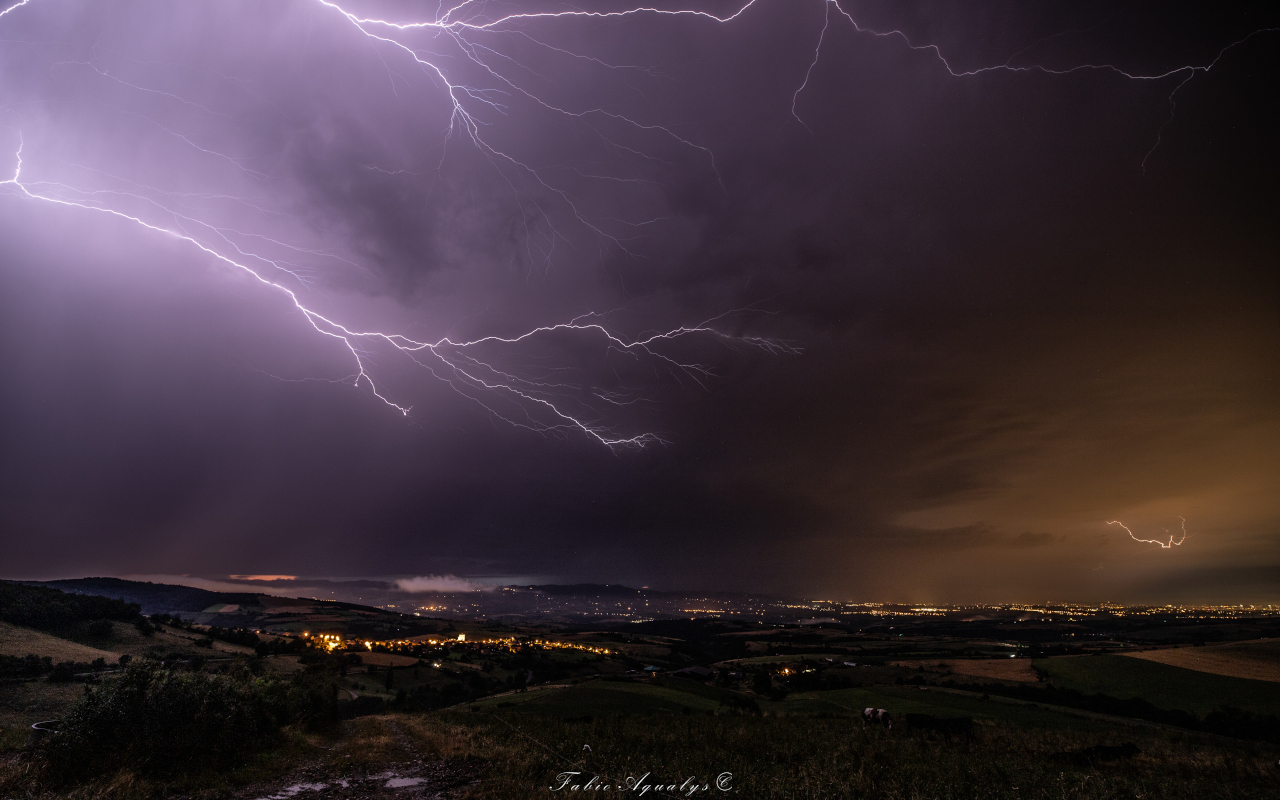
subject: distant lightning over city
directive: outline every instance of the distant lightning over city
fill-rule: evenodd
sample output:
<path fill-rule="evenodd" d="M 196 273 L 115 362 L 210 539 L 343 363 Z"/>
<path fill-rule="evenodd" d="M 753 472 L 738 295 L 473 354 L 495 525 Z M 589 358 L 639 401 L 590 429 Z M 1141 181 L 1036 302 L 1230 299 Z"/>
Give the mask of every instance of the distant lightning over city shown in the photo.
<path fill-rule="evenodd" d="M 1181 527 L 1181 535 L 1177 538 L 1166 529 L 1165 533 L 1170 535 L 1167 541 L 1158 539 L 1145 539 L 1137 537 L 1132 530 L 1122 522 L 1115 520 L 1107 521 L 1107 525 L 1118 525 L 1125 530 L 1134 541 L 1142 543 L 1154 544 L 1165 550 L 1169 550 L 1183 544 L 1187 538 L 1186 523 L 1185 518 L 1179 516 Z"/>
<path fill-rule="evenodd" d="M 677 344 L 700 338 L 772 354 L 798 354 L 797 346 L 775 338 L 730 333 L 721 322 L 744 308 L 695 323 L 637 335 L 620 334 L 604 314 L 588 313 L 507 335 L 422 337 L 341 321 L 341 315 L 310 299 L 324 264 L 358 266 L 358 255 L 295 239 L 296 231 L 244 230 L 234 214 L 220 220 L 207 203 L 231 204 L 254 210 L 269 220 L 288 215 L 283 210 L 260 207 L 256 198 L 203 187 L 181 193 L 117 174 L 112 165 L 74 163 L 57 155 L 54 135 L 42 138 L 24 125 L 24 108 L 0 105 L 16 143 L 10 176 L 0 183 L 12 196 L 74 213 L 97 213 L 182 242 L 194 251 L 242 273 L 284 298 L 318 335 L 334 340 L 354 362 L 350 381 L 407 417 L 414 405 L 376 376 L 379 350 L 405 360 L 512 425 L 543 433 L 579 433 L 611 448 L 637 448 L 664 440 L 657 432 L 623 432 L 608 417 L 609 410 L 644 398 L 643 389 L 612 390 L 557 376 L 558 367 L 513 366 L 494 353 L 551 337 L 572 336 L 610 356 L 648 362 L 652 369 L 703 384 L 716 373 L 710 364 L 680 354 Z M 667 146 L 688 155 L 688 169 L 700 169 L 725 192 L 713 150 L 679 127 L 589 102 L 576 107 L 531 87 L 541 59 L 567 58 L 611 73 L 632 69 L 649 75 L 649 67 L 620 65 L 540 40 L 537 30 L 572 20 L 621 22 L 640 17 L 667 17 L 696 24 L 727 25 L 768 0 L 751 0 L 724 16 L 697 9 L 628 8 L 616 11 L 537 11 L 492 16 L 487 3 L 463 2 L 440 10 L 429 20 L 397 21 L 365 16 L 331 0 L 291 0 L 315 6 L 314 22 L 342 21 L 380 61 L 396 97 L 405 86 L 433 92 L 447 124 L 440 134 L 437 176 L 455 141 L 477 153 L 506 187 L 518 210 L 526 262 L 551 270 L 561 248 L 576 249 L 586 237 L 623 259 L 644 258 L 633 243 L 642 231 L 664 218 L 638 200 L 621 215 L 601 212 L 556 176 L 564 163 L 537 163 L 519 153 L 520 129 L 533 120 L 516 118 L 521 107 L 574 127 L 573 135 L 617 154 L 618 162 L 589 173 L 573 168 L 582 180 L 639 186 L 651 179 L 628 164 L 664 161 L 658 150 Z M 952 77 L 973 77 L 993 71 L 1036 72 L 1060 76 L 1087 70 L 1106 70 L 1136 81 L 1177 80 L 1169 99 L 1193 77 L 1213 69 L 1224 53 L 1265 31 L 1257 31 L 1225 47 L 1207 64 L 1181 66 L 1148 76 L 1107 64 L 1084 64 L 1065 68 L 1005 63 L 957 71 L 936 45 L 915 45 L 902 30 L 877 31 L 860 24 L 837 0 L 817 0 L 823 7 L 822 27 L 806 70 L 795 78 L 790 114 L 804 126 L 799 107 L 835 24 L 842 16 L 858 34 L 898 38 L 911 50 L 931 52 Z M 102 103 L 103 107 L 149 131 L 160 131 L 174 145 L 254 186 L 275 178 L 265 158 L 225 150 L 196 123 L 184 130 L 145 112 Z M 99 66 L 89 59 L 49 61 L 49 71 L 74 69 L 159 102 L 174 100 L 187 112 L 232 119 L 213 102 L 143 85 Z M 59 0 L 22 0 L 0 12 L 0 25 Z M 70 176 L 45 174 L 54 164 L 94 175 L 106 185 L 77 185 Z M 415 87 L 401 70 L 415 70 L 426 83 Z M 390 177 L 414 172 L 366 165 Z M 536 60 L 510 43 L 517 39 L 540 56 Z M 191 197 L 207 204 L 203 211 L 188 208 Z M 38 170 L 32 166 L 36 152 L 44 153 Z M 1156 132 L 1156 147 L 1168 120 Z"/>

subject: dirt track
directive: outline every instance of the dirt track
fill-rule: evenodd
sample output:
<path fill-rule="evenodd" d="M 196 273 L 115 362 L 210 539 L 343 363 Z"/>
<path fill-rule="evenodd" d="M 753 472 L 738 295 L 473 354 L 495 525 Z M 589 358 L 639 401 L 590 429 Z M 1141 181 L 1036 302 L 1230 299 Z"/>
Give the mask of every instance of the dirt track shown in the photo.
<path fill-rule="evenodd" d="M 379 728 L 374 738 L 385 740 L 377 754 L 354 753 L 355 763 L 343 763 L 344 759 L 353 758 L 353 754 L 343 753 L 344 742 L 334 744 L 331 757 L 312 761 L 301 765 L 282 778 L 246 787 L 233 793 L 235 800 L 370 800 L 377 798 L 447 798 L 476 781 L 477 765 L 463 760 L 425 760 L 412 738 L 393 720 L 385 717 L 370 721 Z"/>

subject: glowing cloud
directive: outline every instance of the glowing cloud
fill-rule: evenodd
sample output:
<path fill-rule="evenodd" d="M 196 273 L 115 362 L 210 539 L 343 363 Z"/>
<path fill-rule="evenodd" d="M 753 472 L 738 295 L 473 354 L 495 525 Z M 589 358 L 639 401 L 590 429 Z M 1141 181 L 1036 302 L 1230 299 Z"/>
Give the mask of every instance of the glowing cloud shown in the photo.
<path fill-rule="evenodd" d="M 430 575 L 396 580 L 395 584 L 400 590 L 411 593 L 448 593 L 482 591 L 491 591 L 493 587 L 474 583 L 453 575 Z"/>

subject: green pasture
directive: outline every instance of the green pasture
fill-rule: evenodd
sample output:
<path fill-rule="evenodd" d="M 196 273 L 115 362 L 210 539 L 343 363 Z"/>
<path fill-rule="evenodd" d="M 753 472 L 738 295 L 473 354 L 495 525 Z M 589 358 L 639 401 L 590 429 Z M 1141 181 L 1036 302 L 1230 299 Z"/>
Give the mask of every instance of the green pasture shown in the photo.
<path fill-rule="evenodd" d="M 595 681 L 569 687 L 538 690 L 487 698 L 459 707 L 572 719 L 594 717 L 732 713 L 733 697 L 754 700 L 765 715 L 825 718 L 843 717 L 860 727 L 859 716 L 864 707 L 886 708 L 899 719 L 912 712 L 948 717 L 971 716 L 978 720 L 1029 728 L 1101 732 L 1130 727 L 1134 723 L 1116 718 L 994 697 L 987 699 L 972 693 L 940 689 L 889 686 L 797 693 L 778 701 L 737 693 L 691 681 L 674 679 L 654 683 Z"/>

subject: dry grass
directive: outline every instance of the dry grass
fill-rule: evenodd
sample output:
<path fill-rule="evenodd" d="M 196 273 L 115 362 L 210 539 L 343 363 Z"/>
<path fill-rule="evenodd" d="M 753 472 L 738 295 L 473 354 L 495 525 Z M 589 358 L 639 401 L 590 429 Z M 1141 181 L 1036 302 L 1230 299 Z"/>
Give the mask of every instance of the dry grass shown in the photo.
<path fill-rule="evenodd" d="M 1233 677 L 1276 682 L 1280 682 L 1280 639 L 1264 639 L 1251 642 L 1240 642 L 1199 647 L 1184 647 L 1128 653 L 1124 655 L 1167 665 L 1209 673 Z"/>
<path fill-rule="evenodd" d="M 71 661 L 87 663 L 99 658 L 105 658 L 109 663 L 113 663 L 118 659 L 119 653 L 77 643 L 35 630 L 0 622 L 0 655 L 23 656 L 30 654 L 52 658 L 54 662 Z"/>
<path fill-rule="evenodd" d="M 1138 797 L 1194 800 L 1262 797 L 1273 788 L 1274 761 L 1265 747 L 1149 732 L 1101 735 L 1074 731 L 1029 729 L 999 724 L 982 724 L 975 741 L 946 743 L 934 736 L 859 728 L 847 720 L 795 717 L 604 717 L 576 722 L 523 715 L 455 714 L 429 716 L 418 723 L 431 730 L 418 735 L 443 742 L 440 752 L 463 758 L 474 752 L 485 760 L 482 783 L 466 791 L 465 798 L 493 800 L 546 797 L 558 774 L 570 770 L 581 773 L 580 784 L 596 773 L 614 786 L 646 773 L 665 784 L 695 777 L 701 782 L 730 771 L 736 796 L 755 798 L 888 798 L 902 800 L 1001 798 L 1025 800 L 1107 800 Z M 1061 755 L 1100 743 L 1112 744 L 1137 739 L 1141 756 L 1114 764 L 1078 765 Z"/>
<path fill-rule="evenodd" d="M 60 718 L 84 694 L 85 688 L 82 684 L 52 684 L 40 681 L 8 684 L 0 688 L 0 729 L 20 729 L 25 742 L 26 731 L 31 724 L 40 721 Z"/>
<path fill-rule="evenodd" d="M 1032 729 L 999 724 L 981 724 L 975 741 L 947 743 L 931 735 L 863 728 L 847 720 L 809 717 L 639 716 L 568 720 L 526 715 L 495 716 L 487 713 L 367 716 L 344 724 L 335 738 L 294 735 L 280 749 L 235 772 L 196 782 L 161 784 L 124 773 L 60 796 L 72 800 L 145 800 L 182 794 L 190 798 L 260 797 L 282 776 L 303 774 L 325 782 L 338 776 L 394 770 L 417 759 L 468 763 L 467 772 L 483 782 L 460 790 L 460 800 L 511 800 L 546 797 L 558 774 L 567 770 L 604 775 L 611 784 L 648 773 L 666 783 L 733 772 L 734 796 L 749 798 L 885 798 L 889 800 L 1115 800 L 1139 797 L 1173 800 L 1238 800 L 1267 796 L 1274 788 L 1274 757 L 1268 747 L 1173 733 L 1134 730 L 1108 734 Z M 1114 744 L 1134 740 L 1142 751 L 1138 757 L 1117 763 L 1077 764 L 1059 754 L 1101 743 Z M 0 797 L 52 800 L 53 796 L 23 792 L 20 759 L 0 757 Z"/>
<path fill-rule="evenodd" d="M 114 622 L 111 636 L 101 639 L 91 639 L 76 641 L 31 629 L 0 622 L 0 655 L 24 656 L 31 653 L 52 658 L 54 662 L 69 661 L 87 663 L 102 657 L 110 664 L 114 664 L 123 653 L 136 658 L 145 656 L 157 651 L 188 656 L 252 655 L 253 649 L 215 640 L 212 648 L 198 648 L 193 645 L 195 641 L 204 637 L 203 632 L 182 630 L 166 627 L 151 636 L 144 636 L 130 623 Z"/>
<path fill-rule="evenodd" d="M 372 716 L 358 718 L 343 723 L 340 739 L 330 749 L 328 758 L 329 766 L 340 771 L 353 770 L 376 771 L 385 764 L 406 762 L 413 758 L 408 739 L 390 723 L 391 718 L 386 716 Z"/>
<path fill-rule="evenodd" d="M 1034 682 L 1038 680 L 1030 659 L 996 658 L 998 659 L 957 659 L 946 661 L 907 661 L 893 662 L 893 666 L 914 668 L 920 666 L 931 672 L 950 672 L 957 675 L 997 680 L 1023 682 Z"/>

